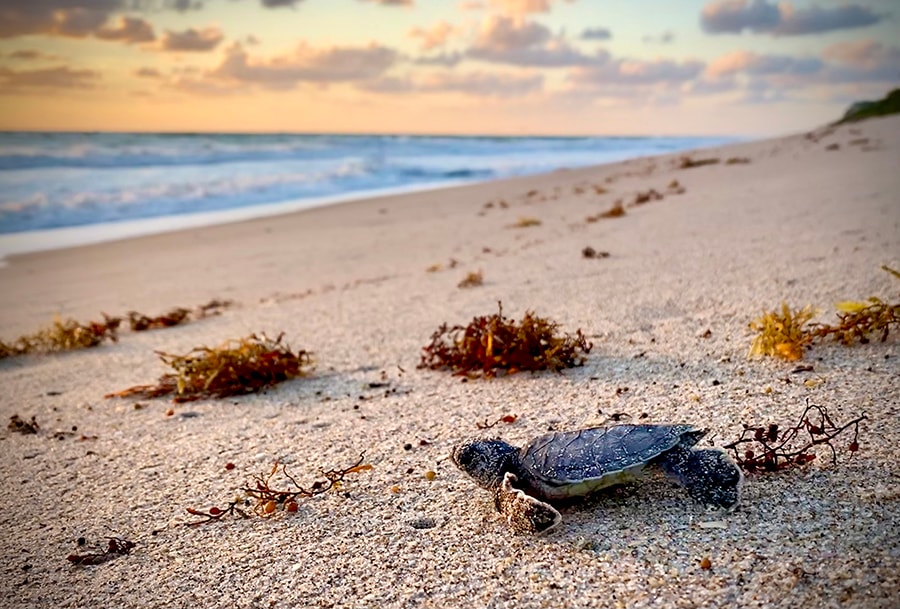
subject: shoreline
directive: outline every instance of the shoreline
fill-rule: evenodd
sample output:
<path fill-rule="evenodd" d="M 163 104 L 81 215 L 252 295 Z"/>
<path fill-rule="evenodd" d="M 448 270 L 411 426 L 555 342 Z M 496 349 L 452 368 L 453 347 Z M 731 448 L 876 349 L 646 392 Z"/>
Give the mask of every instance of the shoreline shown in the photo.
<path fill-rule="evenodd" d="M 877 296 L 894 303 L 899 282 L 878 267 L 900 268 L 900 172 L 900 116 L 802 134 L 714 148 L 692 154 L 697 166 L 679 168 L 681 153 L 417 193 L 348 202 L 284 215 L 15 257 L 0 273 L 0 338 L 7 340 L 45 325 L 56 314 L 81 321 L 134 310 L 153 315 L 217 298 L 236 301 L 223 314 L 165 330 L 122 332 L 118 342 L 78 352 L 0 360 L 0 417 L 36 418 L 42 428 L 37 434 L 0 433 L 0 473 L 9 488 L 0 498 L 2 607 L 454 607 L 471 605 L 495 608 L 584 607 L 892 607 L 900 584 L 900 481 L 894 473 L 900 434 L 900 343 L 893 332 L 885 342 L 816 345 L 801 362 L 748 358 L 751 320 L 784 302 L 833 312 L 833 303 Z M 708 430 L 701 446 L 723 446 L 741 434 L 744 425 L 794 424 L 807 402 L 826 408 L 837 425 L 866 414 L 852 457 L 842 436 L 835 464 L 826 448 L 801 469 L 746 476 L 741 503 L 734 512 L 710 512 L 659 476 L 563 506 L 561 525 L 544 537 L 514 535 L 495 511 L 492 498 L 453 466 L 447 455 L 465 437 L 494 434 L 517 446 L 547 431 L 619 423 L 687 423 Z M 496 312 L 498 300 L 510 319 L 531 310 L 594 343 L 582 368 L 464 382 L 448 373 L 416 368 L 434 329 Z M 175 405 L 166 399 L 104 399 L 104 395 L 156 380 L 165 370 L 156 352 L 179 353 L 254 333 L 283 334 L 291 347 L 313 353 L 314 371 L 258 394 Z M 310 485 L 323 470 L 350 467 L 363 452 L 372 469 L 347 476 L 340 490 L 301 501 L 297 512 L 187 526 L 196 511 L 223 505 L 276 462 L 286 464 L 299 482 Z M 65 557 L 102 544 L 112 534 L 136 543 L 130 553 L 98 565 L 72 566 Z M 458 286 L 473 271 L 484 272 L 482 286 Z M 622 214 L 603 218 L 621 200 Z M 502 421 L 486 431 L 482 421 Z"/>
<path fill-rule="evenodd" d="M 97 223 L 0 234 L 0 267 L 6 264 L 7 258 L 24 254 L 89 245 L 164 233 L 201 228 L 301 212 L 310 209 L 400 195 L 537 176 L 550 173 L 600 167 L 633 160 L 691 153 L 739 143 L 751 143 L 749 139 L 732 136 L 733 142 L 671 153 L 642 155 L 606 162 L 574 167 L 560 167 L 549 171 L 486 179 L 448 179 L 422 184 L 411 184 L 321 196 L 250 205 L 210 211 Z M 652 139 L 652 135 L 637 139 Z"/>

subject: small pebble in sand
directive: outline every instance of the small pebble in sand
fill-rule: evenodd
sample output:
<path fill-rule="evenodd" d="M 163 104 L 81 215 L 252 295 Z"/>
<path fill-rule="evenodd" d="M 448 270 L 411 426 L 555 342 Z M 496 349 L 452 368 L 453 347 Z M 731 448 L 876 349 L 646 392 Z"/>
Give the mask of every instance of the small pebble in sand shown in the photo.
<path fill-rule="evenodd" d="M 398 494 L 400 492 L 400 488 L 398 485 L 394 485 L 390 487 L 390 492 L 394 494 Z"/>
<path fill-rule="evenodd" d="M 710 559 L 707 557 L 705 557 L 701 559 L 700 564 L 700 568 L 704 570 L 708 570 L 711 569 L 712 565 Z"/>
<path fill-rule="evenodd" d="M 425 477 L 428 481 L 432 481 L 436 478 L 436 473 L 431 470 L 429 470 L 425 472 Z"/>

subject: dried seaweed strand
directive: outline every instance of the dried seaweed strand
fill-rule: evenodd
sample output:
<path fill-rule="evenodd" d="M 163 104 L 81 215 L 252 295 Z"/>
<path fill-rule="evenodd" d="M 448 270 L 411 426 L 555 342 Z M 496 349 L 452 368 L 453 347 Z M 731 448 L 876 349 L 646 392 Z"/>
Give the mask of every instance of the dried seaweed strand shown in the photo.
<path fill-rule="evenodd" d="M 254 485 L 240 488 L 245 498 L 254 500 L 253 511 L 257 516 L 266 517 L 273 515 L 280 505 L 283 511 L 297 511 L 297 499 L 314 497 L 340 487 L 347 475 L 372 469 L 372 465 L 364 463 L 365 455 L 363 451 L 355 463 L 348 468 L 323 470 L 320 475 L 320 479 L 316 480 L 308 487 L 301 485 L 287 470 L 286 465 L 276 462 L 267 475 L 253 476 Z M 203 518 L 203 520 L 188 522 L 187 526 L 194 526 L 220 520 L 228 515 L 235 515 L 245 518 L 251 517 L 248 513 L 237 506 L 246 502 L 243 497 L 230 502 L 224 508 L 214 507 L 204 511 L 191 508 L 185 509 L 189 514 Z M 292 484 L 291 488 L 273 488 L 272 479 L 279 471 Z"/>
<path fill-rule="evenodd" d="M 84 553 L 80 554 L 76 553 L 72 553 L 65 558 L 75 565 L 95 565 L 103 563 L 119 556 L 129 554 L 132 549 L 136 546 L 136 543 L 120 537 L 108 537 L 107 547 L 101 551 Z M 84 542 L 81 539 L 79 543 Z"/>
<path fill-rule="evenodd" d="M 747 472 L 773 472 L 806 464 L 816 458 L 815 453 L 811 452 L 814 447 L 824 445 L 831 449 L 833 465 L 837 463 L 837 450 L 832 442 L 847 429 L 853 427 L 854 435 L 847 448 L 853 454 L 859 449 L 859 424 L 867 418 L 864 414 L 840 426 L 834 423 L 824 407 L 811 404 L 807 401 L 806 407 L 797 423 L 784 429 L 774 423 L 765 426 L 749 425 L 744 424 L 743 432 L 737 440 L 723 447 L 727 450 L 731 450 L 738 465 Z M 809 420 L 817 415 L 818 423 Z"/>

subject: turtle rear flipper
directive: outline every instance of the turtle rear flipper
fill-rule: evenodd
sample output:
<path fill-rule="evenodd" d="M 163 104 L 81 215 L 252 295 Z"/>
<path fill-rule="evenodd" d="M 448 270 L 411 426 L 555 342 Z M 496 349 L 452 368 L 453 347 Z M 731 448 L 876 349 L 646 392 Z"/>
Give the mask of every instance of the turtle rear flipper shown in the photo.
<path fill-rule="evenodd" d="M 666 453 L 660 461 L 664 470 L 686 488 L 691 496 L 699 502 L 717 507 L 731 509 L 738 504 L 743 475 L 738 467 L 722 449 L 704 449 L 692 450 L 678 446 Z"/>
<path fill-rule="evenodd" d="M 561 517 L 560 513 L 549 504 L 539 500 L 514 487 L 513 483 L 517 481 L 517 477 L 510 472 L 506 472 L 500 486 L 495 493 L 495 503 L 498 510 L 505 518 L 509 526 L 518 533 L 540 533 L 548 530 L 560 523 Z"/>

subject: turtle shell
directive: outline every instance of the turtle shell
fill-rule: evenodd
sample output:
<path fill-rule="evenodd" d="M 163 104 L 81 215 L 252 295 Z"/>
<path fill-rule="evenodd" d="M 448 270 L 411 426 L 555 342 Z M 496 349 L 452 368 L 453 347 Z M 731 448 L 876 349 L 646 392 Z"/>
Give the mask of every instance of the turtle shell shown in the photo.
<path fill-rule="evenodd" d="M 567 432 L 556 432 L 533 438 L 520 452 L 520 464 L 537 491 L 547 499 L 555 499 L 578 496 L 609 486 L 634 480 L 646 464 L 680 444 L 686 447 L 693 446 L 705 432 L 688 425 L 619 425 L 611 427 L 599 427 Z"/>

